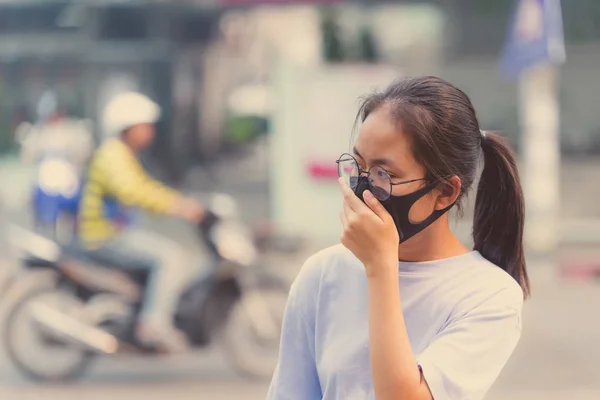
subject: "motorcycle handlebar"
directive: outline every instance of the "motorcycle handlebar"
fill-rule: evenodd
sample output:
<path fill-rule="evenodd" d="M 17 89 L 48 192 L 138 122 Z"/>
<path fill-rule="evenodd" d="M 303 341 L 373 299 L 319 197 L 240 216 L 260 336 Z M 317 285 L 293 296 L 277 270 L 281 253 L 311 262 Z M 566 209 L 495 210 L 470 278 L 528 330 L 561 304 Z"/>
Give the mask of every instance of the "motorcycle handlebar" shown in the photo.
<path fill-rule="evenodd" d="M 199 228 L 203 231 L 207 231 L 211 229 L 220 219 L 220 217 L 216 214 L 210 210 L 206 210 L 205 213 L 204 217 L 200 223 L 199 224 Z"/>

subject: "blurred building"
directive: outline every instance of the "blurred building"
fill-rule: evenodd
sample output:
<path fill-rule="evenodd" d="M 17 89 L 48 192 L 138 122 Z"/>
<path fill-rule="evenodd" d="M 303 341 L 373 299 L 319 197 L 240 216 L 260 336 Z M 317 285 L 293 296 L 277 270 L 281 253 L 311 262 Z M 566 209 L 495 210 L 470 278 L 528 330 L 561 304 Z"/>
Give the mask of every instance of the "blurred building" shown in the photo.
<path fill-rule="evenodd" d="M 500 129 L 512 136 L 512 144 L 518 148 L 518 120 L 517 85 L 502 76 L 498 68 L 499 54 L 505 38 L 508 21 L 515 5 L 514 1 L 478 0 L 448 0 L 440 3 L 447 20 L 444 68 L 443 75 L 467 91 L 474 101 L 485 129 Z M 600 60 L 600 3 L 595 0 L 562 0 L 562 5 L 567 57 L 567 63 L 561 67 L 560 79 L 561 135 L 563 155 L 567 156 L 580 157 L 600 154 L 600 125 L 595 104 L 596 93 L 600 90 L 600 82 L 594 67 Z"/>
<path fill-rule="evenodd" d="M 56 93 L 59 109 L 63 114 L 95 120 L 108 97 L 119 91 L 137 90 L 152 96 L 163 108 L 163 116 L 155 149 L 164 165 L 177 165 L 172 156 L 172 147 L 189 148 L 189 142 L 194 140 L 197 129 L 197 113 L 201 108 L 192 106 L 198 102 L 201 63 L 190 63 L 190 56 L 202 52 L 202 47 L 211 36 L 216 18 L 215 9 L 182 4 L 148 1 L 131 1 L 125 2 L 62 0 L 58 1 L 20 1 L 0 3 L 0 151 L 6 151 L 11 147 L 13 130 L 23 120 L 35 121 L 36 104 L 46 90 L 51 89 Z"/>
<path fill-rule="evenodd" d="M 517 84 L 499 74 L 498 59 L 513 2 L 492 0 L 419 0 L 352 2 L 321 0 L 137 0 L 133 1 L 83 0 L 16 0 L 0 2 L 0 152 L 11 148 L 13 129 L 23 120 L 34 121 L 36 104 L 44 91 L 51 88 L 57 95 L 61 111 L 72 116 L 94 119 L 108 97 L 120 90 L 139 90 L 155 98 L 165 110 L 155 151 L 165 167 L 173 168 L 173 175 L 200 156 L 215 154 L 229 126 L 230 104 L 249 103 L 231 98 L 238 88 L 242 98 L 253 92 L 264 109 L 265 91 L 275 61 L 281 57 L 310 60 L 314 62 L 334 62 L 341 45 L 348 54 L 343 62 L 356 62 L 358 52 L 372 62 L 394 63 L 409 75 L 433 73 L 443 76 L 466 90 L 474 101 L 485 129 L 502 129 L 509 135 L 514 146 L 518 148 Z M 600 83 L 594 76 L 600 53 L 600 3 L 594 0 L 562 1 L 567 48 L 567 62 L 561 72 L 561 128 L 563 153 L 578 156 L 600 153 L 600 126 L 594 106 Z M 403 19 L 388 11 L 399 5 L 418 5 L 423 10 Z M 331 40 L 336 30 L 344 43 Z M 363 43 L 362 51 L 348 41 Z M 437 44 L 430 37 L 443 37 Z"/>
<path fill-rule="evenodd" d="M 465 90 L 473 98 L 484 129 L 499 129 L 507 135 L 515 149 L 519 147 L 518 84 L 503 76 L 499 69 L 499 58 L 515 1 L 479 0 L 450 0 L 441 2 L 433 0 L 367 1 L 349 2 L 343 1 L 223 0 L 221 4 L 237 6 L 240 15 L 253 18 L 259 26 L 268 25 L 267 11 L 256 11 L 270 8 L 297 9 L 297 14 L 305 13 L 305 21 L 315 18 L 304 10 L 311 8 L 328 18 L 333 15 L 335 27 L 325 21 L 320 26 L 321 44 L 318 56 L 325 57 L 332 30 L 337 30 L 343 41 L 353 40 L 367 25 L 379 54 L 371 61 L 394 63 L 410 75 L 434 73 L 441 75 Z M 600 154 L 600 123 L 596 116 L 595 95 L 600 89 L 600 80 L 596 78 L 595 67 L 600 59 L 600 3 L 594 0 L 571 0 L 562 2 L 568 62 L 561 68 L 560 80 L 561 132 L 562 151 L 565 156 L 578 158 Z M 289 41 L 288 49 L 299 47 L 289 28 L 279 36 L 278 41 Z M 401 5 L 419 6 L 405 9 L 412 14 L 405 20 L 390 10 Z M 430 37 L 443 37 L 442 41 L 432 47 Z M 314 39 L 312 32 L 305 31 L 307 43 Z M 356 58 L 346 57 L 346 62 L 355 62 Z M 434 63 L 429 64 L 422 61 L 434 59 Z M 412 12 L 418 8 L 421 12 Z"/>

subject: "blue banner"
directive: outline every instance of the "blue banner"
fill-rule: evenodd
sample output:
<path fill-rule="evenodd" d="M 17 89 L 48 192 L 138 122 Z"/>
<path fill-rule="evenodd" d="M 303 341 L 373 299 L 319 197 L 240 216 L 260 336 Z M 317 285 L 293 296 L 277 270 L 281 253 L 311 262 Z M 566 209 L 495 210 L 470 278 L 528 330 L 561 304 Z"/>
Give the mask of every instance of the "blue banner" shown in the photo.
<path fill-rule="evenodd" d="M 561 64 L 566 60 L 564 38 L 560 0 L 518 0 L 511 20 L 506 41 L 502 53 L 500 64 L 502 71 L 512 77 L 516 77 L 524 70 L 534 65 L 542 63 Z"/>

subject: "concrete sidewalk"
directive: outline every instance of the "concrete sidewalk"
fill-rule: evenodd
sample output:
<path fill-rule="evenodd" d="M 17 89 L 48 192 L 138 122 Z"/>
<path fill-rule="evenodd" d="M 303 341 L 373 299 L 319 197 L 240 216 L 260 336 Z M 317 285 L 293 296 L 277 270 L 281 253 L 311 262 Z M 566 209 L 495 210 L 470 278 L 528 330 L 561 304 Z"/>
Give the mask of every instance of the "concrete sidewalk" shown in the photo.
<path fill-rule="evenodd" d="M 514 354 L 490 394 L 490 399 L 571 399 L 575 400 L 600 399 L 600 347 L 597 342 L 600 337 L 600 319 L 596 318 L 596 311 L 600 303 L 600 286 L 584 283 L 570 283 L 558 280 L 553 272 L 551 264 L 531 264 L 532 298 L 525 303 L 523 315 L 523 331 L 521 340 Z"/>

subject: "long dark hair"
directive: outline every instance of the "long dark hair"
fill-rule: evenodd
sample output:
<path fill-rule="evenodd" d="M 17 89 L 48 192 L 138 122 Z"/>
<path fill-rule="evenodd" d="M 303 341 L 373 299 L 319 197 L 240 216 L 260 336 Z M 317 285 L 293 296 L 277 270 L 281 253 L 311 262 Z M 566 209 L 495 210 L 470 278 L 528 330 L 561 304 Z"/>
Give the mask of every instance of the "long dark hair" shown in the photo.
<path fill-rule="evenodd" d="M 473 106 L 468 96 L 462 91 L 439 77 L 421 77 L 397 81 L 383 91 L 374 93 L 363 99 L 357 119 L 364 121 L 370 113 L 382 106 L 389 106 L 392 114 L 398 123 L 407 134 L 415 157 L 422 162 L 427 171 L 427 179 L 431 181 L 442 181 L 450 176 L 458 176 L 461 181 L 461 190 L 457 203 L 460 210 L 465 196 L 476 180 L 482 154 L 484 163 L 477 190 L 473 231 L 474 247 L 484 257 L 507 272 L 520 284 L 526 298 L 530 292 L 523 245 L 524 215 L 524 199 L 514 155 L 502 137 L 492 132 L 482 132 Z"/>

